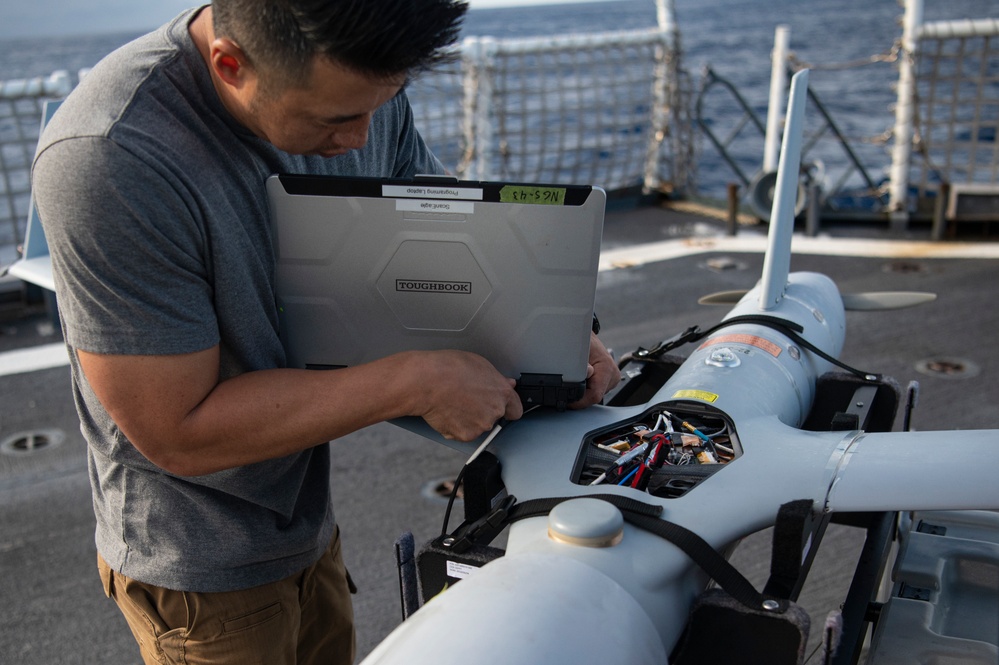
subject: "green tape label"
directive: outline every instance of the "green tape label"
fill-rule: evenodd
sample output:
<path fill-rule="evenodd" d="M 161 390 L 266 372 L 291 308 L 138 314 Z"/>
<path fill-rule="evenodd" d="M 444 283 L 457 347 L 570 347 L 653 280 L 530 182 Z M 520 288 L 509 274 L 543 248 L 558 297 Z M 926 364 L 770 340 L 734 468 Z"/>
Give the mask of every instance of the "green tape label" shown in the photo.
<path fill-rule="evenodd" d="M 525 186 L 506 185 L 500 189 L 500 202 L 546 205 L 564 205 L 566 188 Z"/>

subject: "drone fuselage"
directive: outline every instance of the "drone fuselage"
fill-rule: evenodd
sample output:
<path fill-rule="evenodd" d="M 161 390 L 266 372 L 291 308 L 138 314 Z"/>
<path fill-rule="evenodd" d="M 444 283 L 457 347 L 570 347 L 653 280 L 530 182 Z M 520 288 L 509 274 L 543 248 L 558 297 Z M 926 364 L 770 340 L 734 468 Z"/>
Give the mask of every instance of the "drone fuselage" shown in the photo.
<path fill-rule="evenodd" d="M 797 345 L 774 328 L 751 323 L 734 323 L 707 337 L 648 403 L 627 407 L 596 407 L 580 412 L 534 412 L 520 422 L 510 424 L 490 450 L 500 459 L 507 490 L 519 500 L 613 492 L 664 506 L 664 518 L 696 531 L 718 549 L 727 550 L 740 538 L 772 523 L 778 505 L 805 497 L 823 501 L 836 465 L 829 462 L 852 438 L 842 433 L 815 437 L 819 444 L 793 452 L 787 449 L 808 446 L 790 440 L 811 409 L 817 377 L 829 369 L 829 363 Z M 474 655 L 475 662 L 662 663 L 680 636 L 690 604 L 707 580 L 694 563 L 674 546 L 652 534 L 626 524 L 620 542 L 604 548 L 570 544 L 552 537 L 549 518 L 539 517 L 517 522 L 510 527 L 506 554 L 431 601 L 376 649 L 364 663 L 424 662 L 415 656 L 423 652 L 441 662 L 440 649 Z M 583 442 L 595 432 L 625 427 L 657 404 L 682 413 L 696 402 L 738 424 L 739 457 L 680 498 L 661 498 L 616 485 L 591 486 L 573 481 L 573 468 Z M 817 273 L 793 273 L 781 302 L 767 312 L 760 312 L 758 288 L 750 291 L 725 319 L 760 313 L 801 326 L 803 337 L 834 358 L 842 349 L 845 327 L 843 306 L 834 283 Z M 430 438 L 434 434 L 412 422 L 408 424 Z M 465 445 L 436 439 L 458 448 Z"/>

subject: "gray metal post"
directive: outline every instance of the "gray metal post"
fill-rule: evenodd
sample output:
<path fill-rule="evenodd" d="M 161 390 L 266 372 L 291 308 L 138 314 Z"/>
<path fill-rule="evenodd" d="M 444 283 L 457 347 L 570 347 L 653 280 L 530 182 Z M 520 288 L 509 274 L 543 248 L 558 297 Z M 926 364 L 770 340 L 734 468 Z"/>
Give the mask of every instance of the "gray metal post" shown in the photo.
<path fill-rule="evenodd" d="M 931 239 L 935 241 L 942 240 L 947 226 L 946 213 L 948 201 L 950 194 L 950 184 L 946 182 L 941 182 L 939 187 L 933 215 L 931 235 Z"/>
<path fill-rule="evenodd" d="M 820 226 L 820 211 L 821 187 L 818 183 L 810 182 L 807 189 L 806 228 L 806 233 L 808 237 L 813 237 L 817 236 Z"/>
<path fill-rule="evenodd" d="M 727 183 L 727 205 L 726 228 L 727 235 L 734 236 L 737 234 L 738 222 L 739 189 L 738 184 L 734 183 Z"/>

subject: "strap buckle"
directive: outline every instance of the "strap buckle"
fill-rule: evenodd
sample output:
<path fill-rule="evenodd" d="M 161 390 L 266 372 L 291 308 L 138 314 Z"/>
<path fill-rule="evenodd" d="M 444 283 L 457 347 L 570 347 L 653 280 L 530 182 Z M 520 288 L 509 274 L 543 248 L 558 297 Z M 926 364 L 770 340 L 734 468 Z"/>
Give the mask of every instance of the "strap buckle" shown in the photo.
<path fill-rule="evenodd" d="M 501 503 L 476 521 L 458 528 L 453 536 L 454 541 L 450 549 L 459 554 L 467 551 L 480 541 L 489 542 L 505 527 L 510 512 L 516 502 L 516 496 L 508 495 Z"/>
<path fill-rule="evenodd" d="M 661 341 L 657 345 L 650 349 L 640 348 L 633 353 L 633 358 L 638 360 L 653 361 L 659 358 L 664 354 L 689 342 L 698 339 L 701 334 L 700 327 L 695 325 L 688 328 L 682 332 L 666 340 Z"/>

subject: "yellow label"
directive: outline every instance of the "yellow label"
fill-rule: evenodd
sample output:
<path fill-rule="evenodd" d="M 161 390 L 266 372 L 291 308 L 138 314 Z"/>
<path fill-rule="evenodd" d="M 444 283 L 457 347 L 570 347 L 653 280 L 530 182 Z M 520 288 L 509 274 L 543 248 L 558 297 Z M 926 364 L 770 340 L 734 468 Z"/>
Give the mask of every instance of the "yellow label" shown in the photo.
<path fill-rule="evenodd" d="M 506 185 L 500 189 L 500 202 L 547 205 L 564 205 L 566 188 Z"/>
<path fill-rule="evenodd" d="M 679 390 L 673 394 L 672 399 L 696 399 L 712 403 L 718 399 L 718 395 L 704 391 L 698 390 Z"/>

